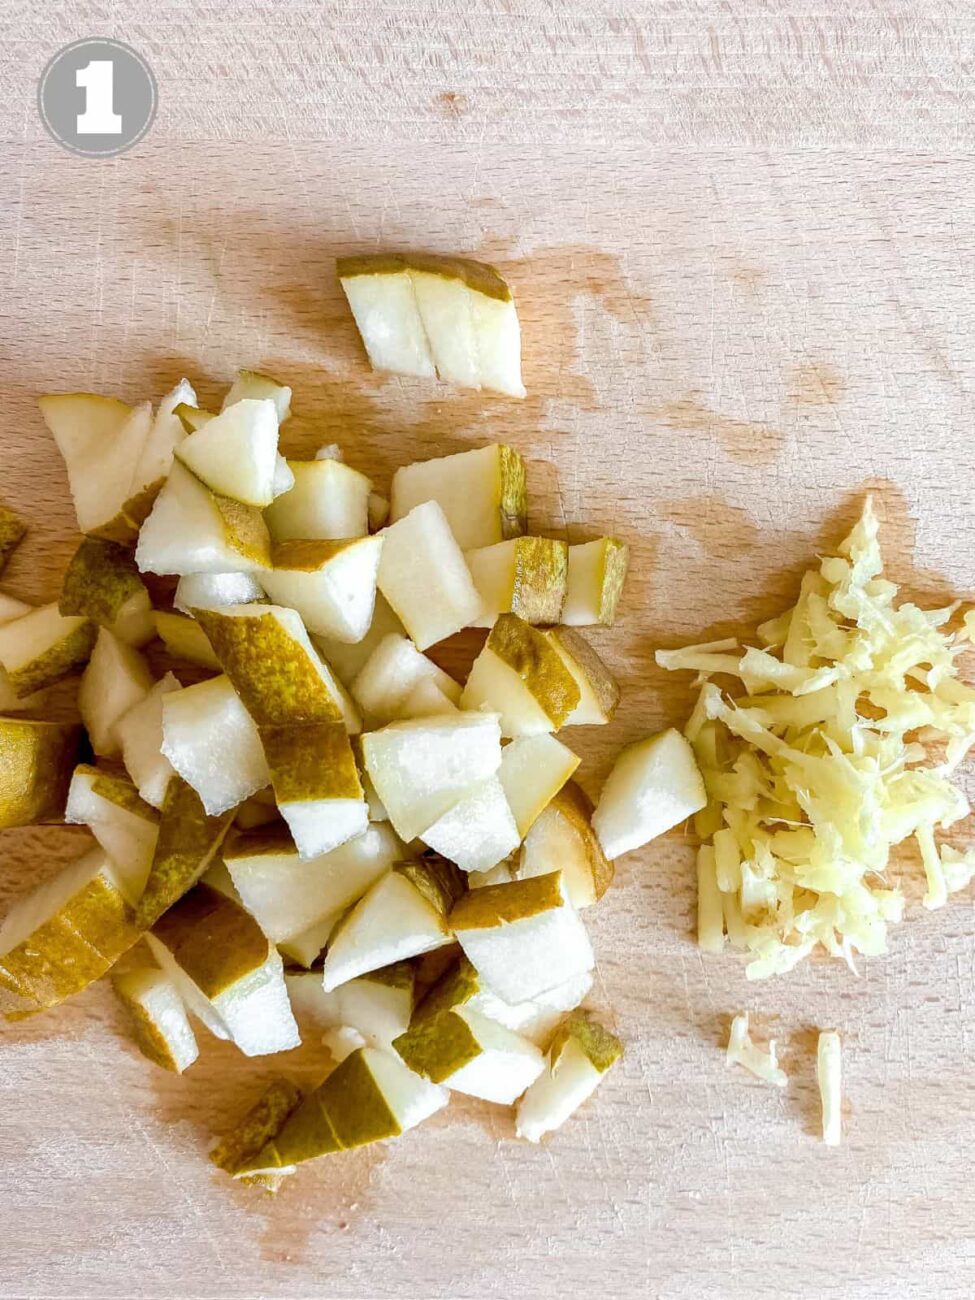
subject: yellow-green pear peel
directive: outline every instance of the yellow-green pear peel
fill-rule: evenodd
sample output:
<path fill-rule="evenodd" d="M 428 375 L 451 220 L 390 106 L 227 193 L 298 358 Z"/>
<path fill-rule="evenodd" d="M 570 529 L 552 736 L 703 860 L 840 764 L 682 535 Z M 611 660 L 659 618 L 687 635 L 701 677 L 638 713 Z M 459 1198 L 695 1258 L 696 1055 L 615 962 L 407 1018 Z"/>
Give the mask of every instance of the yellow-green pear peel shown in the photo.
<path fill-rule="evenodd" d="M 83 539 L 70 562 L 64 578 L 58 607 L 61 614 L 83 616 L 111 630 L 128 603 L 143 599 L 148 616 L 149 598 L 130 550 L 116 543 L 97 538 L 88 537 Z"/>
<path fill-rule="evenodd" d="M 442 1083 L 481 1054 L 482 1048 L 475 1034 L 465 1020 L 449 1008 L 434 1016 L 419 1018 L 407 1032 L 393 1040 L 393 1046 L 408 1067 L 435 1083 Z"/>
<path fill-rule="evenodd" d="M 47 821 L 62 821 L 68 788 L 82 743 L 82 729 L 79 725 L 36 721 L 14 718 L 0 718 L 0 828 L 27 825 Z"/>
<path fill-rule="evenodd" d="M 5 669 L 7 682 L 18 698 L 22 699 L 69 676 L 86 663 L 92 651 L 98 630 L 96 625 L 86 618 L 61 616 L 54 604 L 36 608 L 27 614 L 0 627 L 0 664 Z"/>
<path fill-rule="evenodd" d="M 4 568 L 11 555 L 27 532 L 27 525 L 16 513 L 2 502 L 0 502 L 0 573 Z"/>
<path fill-rule="evenodd" d="M 169 951 L 180 968 L 188 975 L 207 998 L 212 1000 L 263 965 L 270 951 L 269 942 L 252 917 L 237 902 L 202 882 L 196 885 L 159 918 L 153 928 L 153 934 Z"/>
<path fill-rule="evenodd" d="M 619 1039 L 597 1021 L 586 1010 L 578 1010 L 569 1014 L 557 1031 L 549 1048 L 550 1066 L 553 1072 L 557 1071 L 560 1057 L 570 1041 L 575 1041 L 595 1069 L 604 1074 L 623 1054 L 623 1046 Z"/>
<path fill-rule="evenodd" d="M 302 1093 L 295 1084 L 285 1078 L 275 1078 L 232 1130 L 221 1138 L 210 1152 L 210 1160 L 220 1169 L 235 1177 L 274 1138 L 302 1102 Z M 258 1185 L 273 1194 L 280 1187 L 281 1176 L 270 1174 L 242 1175 L 239 1180 L 246 1185 Z"/>
<path fill-rule="evenodd" d="M 348 735 L 342 722 L 327 721 L 292 724 L 261 726 L 260 734 L 272 779 L 277 805 L 327 799 L 363 799 L 363 791 Z"/>
<path fill-rule="evenodd" d="M 449 916 L 450 928 L 455 931 L 483 929 L 506 925 L 563 906 L 564 902 L 561 871 L 554 871 L 549 874 L 473 890 L 464 895 L 454 907 Z"/>
<path fill-rule="evenodd" d="M 167 909 L 188 891 L 205 872 L 231 824 L 234 814 L 234 809 L 215 817 L 208 817 L 197 794 L 182 778 L 175 774 L 170 777 L 161 811 L 158 842 L 146 886 L 137 906 L 137 921 L 144 928 L 149 929 Z"/>

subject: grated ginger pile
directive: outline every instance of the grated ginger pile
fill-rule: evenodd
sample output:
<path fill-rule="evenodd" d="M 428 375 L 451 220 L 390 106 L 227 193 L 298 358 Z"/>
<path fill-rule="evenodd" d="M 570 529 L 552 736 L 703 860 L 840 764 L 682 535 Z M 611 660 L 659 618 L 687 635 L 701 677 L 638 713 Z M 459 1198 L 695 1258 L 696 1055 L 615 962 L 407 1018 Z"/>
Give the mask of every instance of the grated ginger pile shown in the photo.
<path fill-rule="evenodd" d="M 911 603 L 897 604 L 898 586 L 883 578 L 877 519 L 868 497 L 861 518 L 836 555 L 805 574 L 796 606 L 756 629 L 760 646 L 741 647 L 734 638 L 656 654 L 660 667 L 697 671 L 701 690 L 685 731 L 698 759 L 711 802 L 696 820 L 703 843 L 699 859 L 699 943 L 712 951 L 729 944 L 752 954 L 745 973 L 753 980 L 789 971 L 818 946 L 855 968 L 853 954 L 876 955 L 886 951 L 888 923 L 902 920 L 904 896 L 886 877 L 893 847 L 914 836 L 927 875 L 926 908 L 937 908 L 975 877 L 975 850 L 964 853 L 936 841 L 936 832 L 950 828 L 970 814 L 969 803 L 952 778 L 975 741 L 975 689 L 960 681 L 955 659 L 975 637 L 975 610 L 968 611 L 958 632 L 945 631 L 959 605 L 925 612 Z M 716 685 L 714 677 L 736 678 L 734 695 Z"/>

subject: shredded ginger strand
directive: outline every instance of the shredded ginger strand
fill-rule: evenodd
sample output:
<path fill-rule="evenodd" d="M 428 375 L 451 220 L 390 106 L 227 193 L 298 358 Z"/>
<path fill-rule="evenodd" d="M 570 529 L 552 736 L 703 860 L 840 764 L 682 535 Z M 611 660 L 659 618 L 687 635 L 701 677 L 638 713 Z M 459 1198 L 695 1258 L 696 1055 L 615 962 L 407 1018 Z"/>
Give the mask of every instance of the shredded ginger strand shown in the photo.
<path fill-rule="evenodd" d="M 876 515 L 869 497 L 859 521 L 838 552 L 804 575 L 796 606 L 757 629 L 758 646 L 739 646 L 733 639 L 657 653 L 660 667 L 697 672 L 701 691 L 686 728 L 707 788 L 710 802 L 695 823 L 706 850 L 698 874 L 707 891 L 702 912 L 708 919 L 702 946 L 716 952 L 723 942 L 751 954 L 746 976 L 759 980 L 791 969 L 817 948 L 845 960 L 855 972 L 854 955 L 875 956 L 887 951 L 887 925 L 902 920 L 904 895 L 886 879 L 893 848 L 914 839 L 928 880 L 924 906 L 937 908 L 975 877 L 975 849 L 964 853 L 934 838 L 969 815 L 969 803 L 954 779 L 975 740 L 975 690 L 960 679 L 955 659 L 975 641 L 975 611 L 967 611 L 957 632 L 945 631 L 957 607 L 925 611 L 911 602 L 897 603 L 898 587 L 884 578 Z M 739 685 L 729 693 L 713 677 L 736 677 Z"/>

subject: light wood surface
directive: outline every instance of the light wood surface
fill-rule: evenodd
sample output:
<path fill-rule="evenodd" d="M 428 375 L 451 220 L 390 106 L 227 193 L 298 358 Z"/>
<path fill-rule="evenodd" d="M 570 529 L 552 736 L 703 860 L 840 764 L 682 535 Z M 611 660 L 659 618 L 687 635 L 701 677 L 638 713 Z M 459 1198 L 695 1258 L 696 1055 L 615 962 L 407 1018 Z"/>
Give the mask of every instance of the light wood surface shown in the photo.
<path fill-rule="evenodd" d="M 34 523 L 2 586 L 25 599 L 51 599 L 76 536 L 62 468 L 32 404 L 37 392 L 83 388 L 156 398 L 185 373 L 213 400 L 239 364 L 263 367 L 293 383 L 298 414 L 287 451 L 335 440 L 383 485 L 396 464 L 503 437 L 530 458 L 533 525 L 580 540 L 610 530 L 632 543 L 633 564 L 620 624 L 594 638 L 625 687 L 618 721 L 568 737 L 584 756 L 583 783 L 595 794 L 620 743 L 683 717 L 689 684 L 654 668 L 652 651 L 713 630 L 742 629 L 791 601 L 801 569 L 840 538 L 868 487 L 876 491 L 892 573 L 916 595 L 975 595 L 971 393 L 975 387 L 975 168 L 972 147 L 971 12 L 959 5 L 849 4 L 836 19 L 795 2 L 634 6 L 139 3 L 0 7 L 0 266 L 0 493 Z M 928 915 L 909 866 L 910 917 L 858 981 L 839 965 L 813 961 L 781 981 L 749 986 L 735 958 L 702 958 L 693 944 L 692 844 L 677 833 L 620 862 L 616 887 L 588 916 L 599 962 L 594 999 L 626 1042 L 627 1056 L 585 1111 L 539 1149 L 516 1142 L 507 1112 L 461 1099 L 401 1142 L 309 1166 L 273 1201 L 227 1183 L 205 1160 L 210 1135 L 247 1105 L 274 1067 L 207 1040 L 201 1062 L 179 1081 L 139 1059 L 104 986 L 0 1036 L 0 1293 L 12 1297 L 335 1297 L 653 1297 L 661 1300 L 886 1299 L 970 1296 L 975 1270 L 974 910 L 969 894 Z M 529 399 L 520 404 L 369 374 L 333 274 L 336 253 L 415 245 L 487 256 L 508 273 L 520 304 Z M 119 35 L 147 53 L 160 81 L 160 117 L 142 145 L 113 163 L 72 158 L 47 139 L 33 109 L 36 74 L 57 47 L 81 35 Z M 78 830 L 4 833 L 0 906 L 84 847 Z M 845 1146 L 829 1151 L 816 1138 L 814 1028 L 843 1033 L 847 1105 Z M 723 1065 L 728 1018 L 743 1007 L 779 1041 L 790 1084 L 783 1094 Z M 312 1043 L 301 1050 L 293 1073 L 310 1079 L 325 1059 Z"/>

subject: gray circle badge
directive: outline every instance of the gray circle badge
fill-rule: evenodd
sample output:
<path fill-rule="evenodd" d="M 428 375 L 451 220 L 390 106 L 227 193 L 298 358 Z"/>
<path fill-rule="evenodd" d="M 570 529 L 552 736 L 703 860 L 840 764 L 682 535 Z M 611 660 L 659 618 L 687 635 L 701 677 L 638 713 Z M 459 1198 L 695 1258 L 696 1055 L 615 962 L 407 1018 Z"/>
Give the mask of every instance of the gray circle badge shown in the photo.
<path fill-rule="evenodd" d="M 145 135 L 154 118 L 157 101 L 157 86 L 151 70 L 140 54 L 124 43 L 105 38 L 79 40 L 63 48 L 49 62 L 40 79 L 38 90 L 38 104 L 41 117 L 51 136 L 69 150 L 85 156 L 106 157 L 117 155 L 130 148 Z"/>

